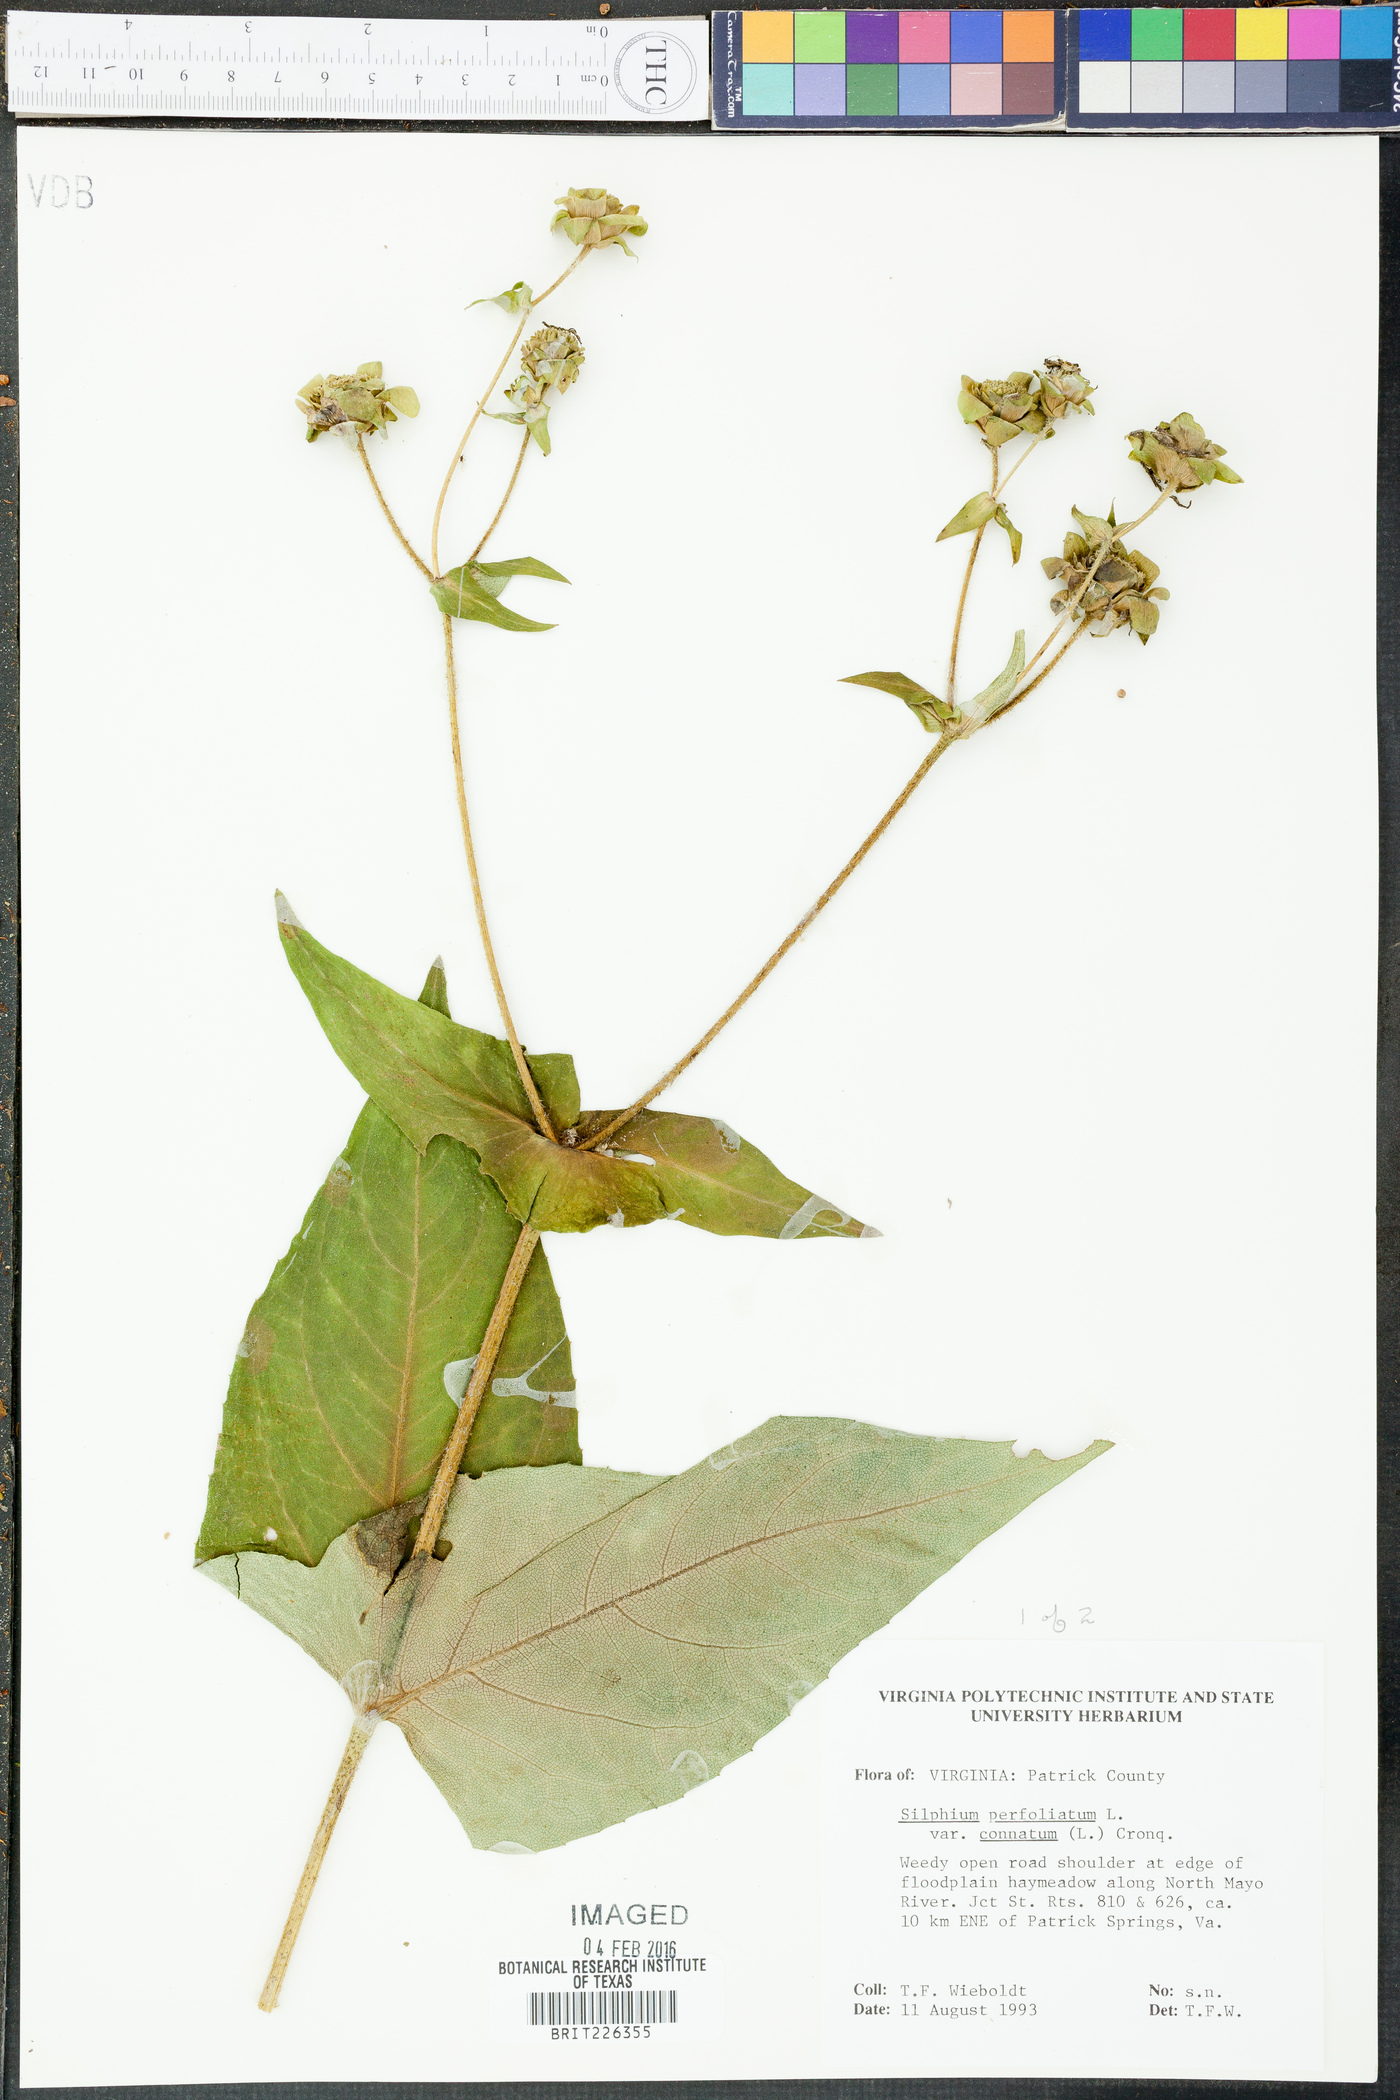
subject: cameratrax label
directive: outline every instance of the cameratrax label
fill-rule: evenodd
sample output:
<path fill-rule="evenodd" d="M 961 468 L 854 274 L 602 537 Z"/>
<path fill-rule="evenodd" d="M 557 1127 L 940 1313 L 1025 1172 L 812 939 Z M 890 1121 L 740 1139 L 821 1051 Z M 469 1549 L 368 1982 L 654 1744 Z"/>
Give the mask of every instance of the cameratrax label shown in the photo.
<path fill-rule="evenodd" d="M 1318 2076 L 1322 2069 L 1321 1650 L 1301 1644 L 887 1642 L 869 1642 L 840 1670 L 841 1696 L 826 1703 L 823 1720 L 823 2041 L 827 2069 L 872 2074 L 950 2071 L 1053 2075 Z"/>

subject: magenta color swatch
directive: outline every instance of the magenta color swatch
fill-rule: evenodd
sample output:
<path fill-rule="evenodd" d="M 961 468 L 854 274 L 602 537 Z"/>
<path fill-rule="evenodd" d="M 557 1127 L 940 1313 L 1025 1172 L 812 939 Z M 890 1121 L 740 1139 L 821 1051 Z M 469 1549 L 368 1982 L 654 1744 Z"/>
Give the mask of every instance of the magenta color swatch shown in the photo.
<path fill-rule="evenodd" d="M 1288 56 L 1294 60 L 1337 59 L 1340 53 L 1340 9 L 1333 8 L 1291 7 L 1289 11 Z"/>
<path fill-rule="evenodd" d="M 899 19 L 899 60 L 904 63 L 948 63 L 950 47 L 949 11 L 937 12 L 901 12 Z"/>
<path fill-rule="evenodd" d="M 846 13 L 846 59 L 848 64 L 861 63 L 867 64 L 896 63 L 899 55 L 899 18 L 896 12 L 860 12 L 853 10 Z"/>

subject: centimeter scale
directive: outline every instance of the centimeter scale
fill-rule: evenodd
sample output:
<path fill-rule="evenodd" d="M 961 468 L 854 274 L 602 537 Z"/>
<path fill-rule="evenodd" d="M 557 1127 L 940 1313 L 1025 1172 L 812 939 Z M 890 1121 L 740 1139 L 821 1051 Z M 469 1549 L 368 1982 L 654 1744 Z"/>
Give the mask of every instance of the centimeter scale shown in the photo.
<path fill-rule="evenodd" d="M 15 114 L 102 117 L 176 116 L 434 120 L 695 121 L 708 118 L 708 20 L 530 21 L 399 21 L 78 14 L 17 11 L 8 14 L 8 109 Z"/>

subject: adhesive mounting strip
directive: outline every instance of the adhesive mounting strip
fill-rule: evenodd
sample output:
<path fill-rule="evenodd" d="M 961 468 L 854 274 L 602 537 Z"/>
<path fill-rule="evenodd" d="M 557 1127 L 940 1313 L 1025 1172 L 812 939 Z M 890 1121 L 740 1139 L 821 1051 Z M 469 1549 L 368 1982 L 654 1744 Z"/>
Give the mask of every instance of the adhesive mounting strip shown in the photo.
<path fill-rule="evenodd" d="M 956 8 L 941 10 L 718 11 L 713 18 L 713 121 L 716 128 L 755 130 L 985 130 L 1062 128 L 1065 105 L 1065 16 L 1062 10 Z"/>

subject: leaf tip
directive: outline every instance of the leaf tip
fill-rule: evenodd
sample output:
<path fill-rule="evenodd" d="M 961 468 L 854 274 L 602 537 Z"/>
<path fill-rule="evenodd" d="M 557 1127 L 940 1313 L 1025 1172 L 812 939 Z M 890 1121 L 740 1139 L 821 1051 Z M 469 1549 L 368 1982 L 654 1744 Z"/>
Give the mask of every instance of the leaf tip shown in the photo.
<path fill-rule="evenodd" d="M 861 1240 L 878 1239 L 884 1236 L 881 1230 L 869 1224 L 863 1224 L 858 1235 Z"/>
<path fill-rule="evenodd" d="M 287 931 L 300 931 L 305 930 L 286 896 L 280 890 L 275 893 L 275 906 L 276 916 L 279 926 Z"/>

